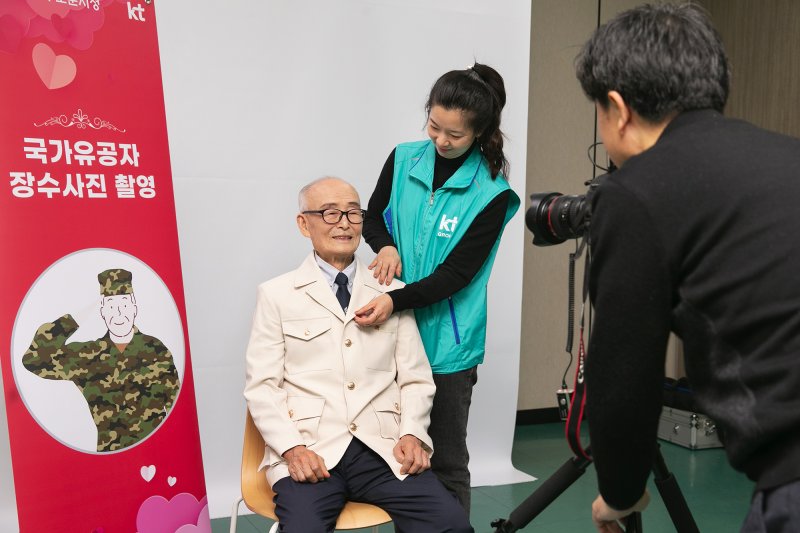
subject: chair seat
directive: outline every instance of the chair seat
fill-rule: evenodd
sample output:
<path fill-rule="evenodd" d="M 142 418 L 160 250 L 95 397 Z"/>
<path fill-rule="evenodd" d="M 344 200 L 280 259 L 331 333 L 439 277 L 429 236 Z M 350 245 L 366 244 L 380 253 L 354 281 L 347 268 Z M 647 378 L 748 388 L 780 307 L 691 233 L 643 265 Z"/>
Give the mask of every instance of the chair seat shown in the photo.
<path fill-rule="evenodd" d="M 336 524 L 336 529 L 347 530 L 375 526 L 390 522 L 392 518 L 382 509 L 374 505 L 366 503 L 348 501 L 338 517 Z"/>
<path fill-rule="evenodd" d="M 248 411 L 246 419 L 241 474 L 241 483 L 242 497 L 247 507 L 255 513 L 276 521 L 275 506 L 273 499 L 275 494 L 267 481 L 265 472 L 258 469 L 265 452 L 265 444 Z M 336 530 L 346 530 L 373 527 L 392 521 L 390 517 L 382 508 L 366 503 L 347 501 L 336 522 Z M 236 513 L 237 505 L 233 509 Z"/>

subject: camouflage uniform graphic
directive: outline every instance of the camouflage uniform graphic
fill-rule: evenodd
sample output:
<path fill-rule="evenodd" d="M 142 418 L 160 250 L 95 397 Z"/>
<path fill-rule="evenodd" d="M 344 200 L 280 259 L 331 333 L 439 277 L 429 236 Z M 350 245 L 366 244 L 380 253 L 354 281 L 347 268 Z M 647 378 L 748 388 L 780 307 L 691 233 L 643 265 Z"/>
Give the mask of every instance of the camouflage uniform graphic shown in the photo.
<path fill-rule="evenodd" d="M 23 356 L 23 366 L 41 378 L 57 380 L 70 380 L 80 389 L 87 402 L 98 431 L 97 452 L 104 452 L 118 450 L 132 445 L 149 435 L 163 421 L 174 402 L 180 385 L 178 375 L 170 351 L 157 338 L 141 333 L 134 325 L 132 337 L 121 353 L 109 334 L 95 341 L 67 343 L 67 339 L 78 329 L 78 323 L 68 314 L 39 327 L 29 348 Z M 132 294 L 131 273 L 121 269 L 111 269 L 98 275 L 103 296 Z"/>

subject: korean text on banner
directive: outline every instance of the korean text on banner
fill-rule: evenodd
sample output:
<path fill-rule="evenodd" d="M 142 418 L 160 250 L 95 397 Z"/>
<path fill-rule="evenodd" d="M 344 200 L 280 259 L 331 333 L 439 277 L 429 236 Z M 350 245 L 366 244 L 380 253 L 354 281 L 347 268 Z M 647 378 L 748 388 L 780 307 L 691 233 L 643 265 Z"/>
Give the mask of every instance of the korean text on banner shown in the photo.
<path fill-rule="evenodd" d="M 6 341 L 0 355 L 19 527 L 22 532 L 210 532 L 189 349 L 163 97 L 154 4 L 145 0 L 5 0 L 0 3 L 0 125 L 0 295 L 0 338 Z"/>

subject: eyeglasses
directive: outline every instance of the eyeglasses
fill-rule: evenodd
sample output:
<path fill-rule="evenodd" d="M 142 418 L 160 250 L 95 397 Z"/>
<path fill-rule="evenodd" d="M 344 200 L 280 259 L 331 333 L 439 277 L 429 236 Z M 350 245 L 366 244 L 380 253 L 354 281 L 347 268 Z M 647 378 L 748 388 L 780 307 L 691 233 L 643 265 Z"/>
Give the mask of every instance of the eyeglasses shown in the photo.
<path fill-rule="evenodd" d="M 366 210 L 360 209 L 353 209 L 346 211 L 333 208 L 329 209 L 319 210 L 312 210 L 302 211 L 303 214 L 316 214 L 321 215 L 323 221 L 329 224 L 336 224 L 340 222 L 343 216 L 346 216 L 348 221 L 352 224 L 361 224 L 366 216 Z"/>

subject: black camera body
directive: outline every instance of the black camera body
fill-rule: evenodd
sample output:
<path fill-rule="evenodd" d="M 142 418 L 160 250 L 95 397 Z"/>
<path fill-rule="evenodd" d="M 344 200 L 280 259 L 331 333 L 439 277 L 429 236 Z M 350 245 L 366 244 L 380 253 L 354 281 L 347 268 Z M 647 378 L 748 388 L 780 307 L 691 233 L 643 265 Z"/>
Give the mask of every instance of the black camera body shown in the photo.
<path fill-rule="evenodd" d="M 588 189 L 585 195 L 565 195 L 557 192 L 535 193 L 530 195 L 531 204 L 526 213 L 525 218 L 526 225 L 534 235 L 533 244 L 537 246 L 549 246 L 562 243 L 569 239 L 576 239 L 582 236 L 588 227 L 591 217 L 591 198 L 596 189 L 609 174 L 603 174 L 586 182 Z"/>

